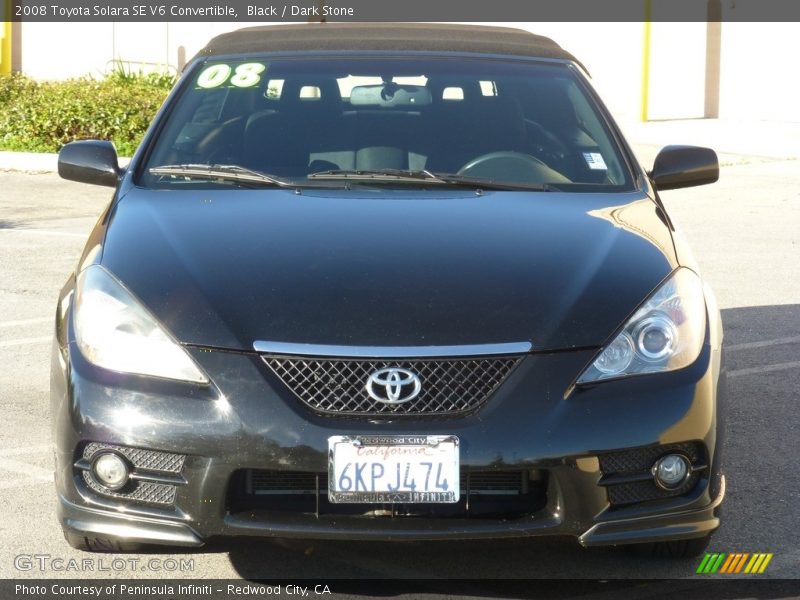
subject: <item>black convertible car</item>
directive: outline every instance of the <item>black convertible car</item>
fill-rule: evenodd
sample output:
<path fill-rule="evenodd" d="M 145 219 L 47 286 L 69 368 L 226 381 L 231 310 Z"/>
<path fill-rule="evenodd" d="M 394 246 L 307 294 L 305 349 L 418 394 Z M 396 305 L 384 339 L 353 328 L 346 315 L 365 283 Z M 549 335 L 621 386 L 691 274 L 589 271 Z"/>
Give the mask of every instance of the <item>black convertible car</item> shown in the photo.
<path fill-rule="evenodd" d="M 710 149 L 672 145 L 662 150 L 649 173 L 640 167 L 578 61 L 549 39 L 512 29 L 438 25 L 323 24 L 250 28 L 216 37 L 189 63 L 130 163 L 122 170 L 111 142 L 81 141 L 65 145 L 58 160 L 61 177 L 116 189 L 58 300 L 51 391 L 60 521 L 70 545 L 90 550 L 131 550 L 142 544 L 200 546 L 216 536 L 283 536 L 387 540 L 572 535 L 584 546 L 623 545 L 658 555 L 691 555 L 706 548 L 726 489 L 720 459 L 725 374 L 719 310 L 658 196 L 660 191 L 716 181 L 718 160 Z"/>

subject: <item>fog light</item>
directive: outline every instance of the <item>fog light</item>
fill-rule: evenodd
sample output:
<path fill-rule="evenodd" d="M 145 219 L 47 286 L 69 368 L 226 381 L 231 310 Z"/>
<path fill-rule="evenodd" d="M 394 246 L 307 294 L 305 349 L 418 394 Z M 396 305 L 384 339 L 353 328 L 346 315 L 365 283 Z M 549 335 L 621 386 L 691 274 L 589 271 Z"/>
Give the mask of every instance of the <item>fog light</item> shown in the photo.
<path fill-rule="evenodd" d="M 686 480 L 690 472 L 690 465 L 688 459 L 682 455 L 678 454 L 667 454 L 656 461 L 652 469 L 653 476 L 656 484 L 663 489 L 671 490 L 680 487 Z"/>
<path fill-rule="evenodd" d="M 119 455 L 109 452 L 105 452 L 98 455 L 93 462 L 92 471 L 98 483 L 111 490 L 117 490 L 123 487 L 127 483 L 129 476 L 129 470 L 127 464 Z"/>

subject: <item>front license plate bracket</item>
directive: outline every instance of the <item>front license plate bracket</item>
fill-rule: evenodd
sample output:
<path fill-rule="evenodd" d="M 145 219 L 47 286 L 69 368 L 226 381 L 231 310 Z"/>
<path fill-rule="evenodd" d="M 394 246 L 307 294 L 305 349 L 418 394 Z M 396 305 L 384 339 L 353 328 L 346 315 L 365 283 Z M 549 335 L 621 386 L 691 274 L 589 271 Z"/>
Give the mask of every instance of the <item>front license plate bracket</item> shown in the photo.
<path fill-rule="evenodd" d="M 361 436 L 331 436 L 328 441 L 329 451 L 328 478 L 328 500 L 333 503 L 398 504 L 403 503 L 457 503 L 460 498 L 459 463 L 459 438 L 453 435 L 396 435 L 388 436 L 365 435 Z"/>

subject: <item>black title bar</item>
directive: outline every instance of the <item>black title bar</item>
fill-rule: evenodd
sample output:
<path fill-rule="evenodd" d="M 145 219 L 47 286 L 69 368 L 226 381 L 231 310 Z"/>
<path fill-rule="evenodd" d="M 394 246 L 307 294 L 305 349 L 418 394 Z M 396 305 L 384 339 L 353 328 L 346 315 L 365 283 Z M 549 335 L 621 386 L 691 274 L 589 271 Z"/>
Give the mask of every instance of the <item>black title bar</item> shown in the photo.
<path fill-rule="evenodd" d="M 28 22 L 191 22 L 214 21 L 247 22 L 293 22 L 316 21 L 384 22 L 390 21 L 423 22 L 632 22 L 648 20 L 658 22 L 773 22 L 800 21 L 800 3 L 796 0 L 287 0 L 37 0 L 11 0 L 5 20 Z"/>

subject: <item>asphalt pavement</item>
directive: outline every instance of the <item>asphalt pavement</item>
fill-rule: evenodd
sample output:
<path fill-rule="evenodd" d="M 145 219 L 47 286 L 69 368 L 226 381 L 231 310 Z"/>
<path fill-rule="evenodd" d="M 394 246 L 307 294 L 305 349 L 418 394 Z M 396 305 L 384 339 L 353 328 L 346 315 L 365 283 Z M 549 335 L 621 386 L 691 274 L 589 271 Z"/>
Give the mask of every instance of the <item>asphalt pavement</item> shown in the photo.
<path fill-rule="evenodd" d="M 123 577 L 372 578 L 693 578 L 698 561 L 636 558 L 614 549 L 583 550 L 571 539 L 544 539 L 485 542 L 370 543 L 284 540 L 232 542 L 189 553 L 170 551 L 128 556 L 107 571 L 96 561 L 93 568 L 77 573 L 54 569 L 53 562 L 96 557 L 70 549 L 63 539 L 55 515 L 48 407 L 50 340 L 57 293 L 77 259 L 87 234 L 112 194 L 110 189 L 64 182 L 55 175 L 0 171 L 0 416 L 0 505 L 5 513 L 0 521 L 0 577 Z M 797 524 L 800 507 L 798 396 L 800 373 L 800 160 L 732 153 L 726 156 L 719 184 L 663 193 L 665 204 L 684 235 L 689 239 L 706 280 L 714 287 L 723 313 L 730 379 L 730 404 L 727 461 L 728 494 L 724 508 L 724 524 L 712 540 L 710 550 L 722 552 L 774 552 L 774 557 L 763 577 L 796 578 L 800 572 L 800 547 Z M 646 143 L 636 147 L 643 160 L 651 160 L 655 147 Z"/>

